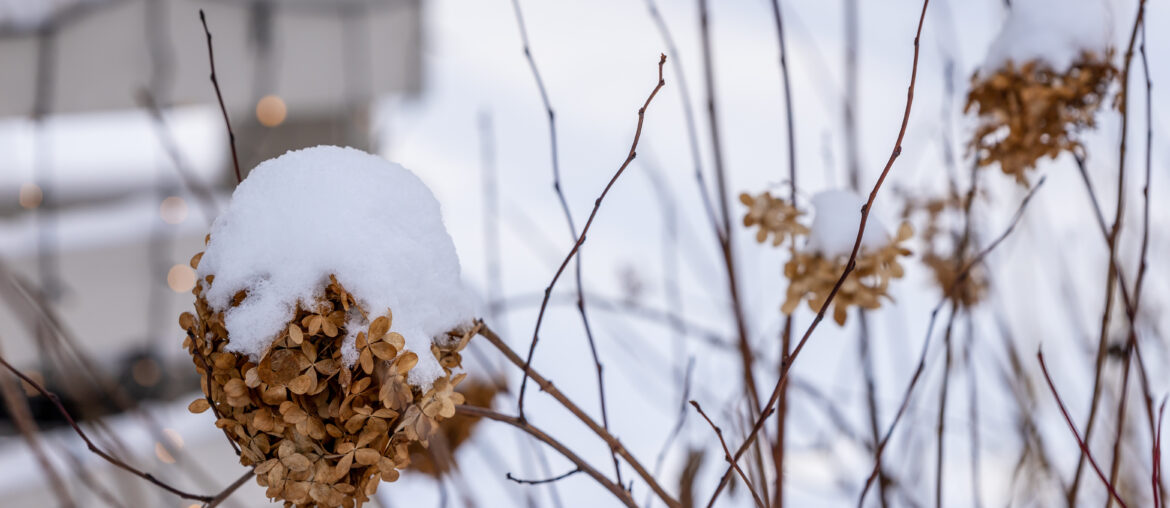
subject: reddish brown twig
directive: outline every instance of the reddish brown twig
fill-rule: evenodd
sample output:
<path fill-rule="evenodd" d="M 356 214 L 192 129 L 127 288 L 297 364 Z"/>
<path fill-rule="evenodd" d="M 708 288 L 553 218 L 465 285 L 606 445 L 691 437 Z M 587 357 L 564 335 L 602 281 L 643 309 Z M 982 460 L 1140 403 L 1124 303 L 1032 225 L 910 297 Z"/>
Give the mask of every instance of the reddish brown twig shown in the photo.
<path fill-rule="evenodd" d="M 675 79 L 678 84 L 679 95 L 683 110 L 694 174 L 702 204 L 714 233 L 721 244 L 725 234 L 717 219 L 710 199 L 708 186 L 702 170 L 702 159 L 699 149 L 699 144 L 695 118 L 688 86 L 686 80 L 682 62 L 670 31 L 663 18 L 654 0 L 646 0 L 649 12 L 667 49 L 666 53 L 673 63 L 672 68 Z"/>
<path fill-rule="evenodd" d="M 1128 87 L 1130 70 L 1139 28 L 1144 17 L 1145 0 L 1139 0 L 1137 14 L 1124 57 L 1120 89 L 1117 99 L 1121 116 L 1121 125 L 1118 162 L 1118 188 L 1114 221 L 1108 237 L 1109 251 L 1109 263 L 1107 274 L 1104 309 L 1102 315 L 1094 378 L 1094 386 L 1090 404 L 1090 410 L 1085 431 L 1085 439 L 1090 442 L 1098 410 L 1102 386 L 1101 380 L 1107 348 L 1108 330 L 1112 315 L 1114 294 L 1119 272 L 1117 268 L 1117 245 L 1125 209 L 1125 181 L 1128 126 Z M 1085 458 L 1083 453 L 1079 458 L 1073 481 L 1068 491 L 1067 498 L 1070 505 L 1075 505 Z"/>
<path fill-rule="evenodd" d="M 723 433 L 720 427 L 716 425 L 702 409 L 695 400 L 688 401 L 708 423 L 714 431 L 725 453 L 725 459 L 734 470 L 738 473 L 748 490 L 752 495 L 757 507 L 764 508 L 765 505 L 753 486 L 751 481 L 740 467 L 737 460 L 733 458 L 729 448 L 723 436 Z"/>
<path fill-rule="evenodd" d="M 554 477 L 536 480 L 524 479 L 515 477 L 509 472 L 504 475 L 506 479 L 519 484 L 530 485 L 541 485 L 556 482 L 578 473 L 585 472 L 579 467 L 574 469 L 560 475 Z"/>
<path fill-rule="evenodd" d="M 229 117 L 219 85 L 215 68 L 214 55 L 212 45 L 212 36 L 208 28 L 206 17 L 204 12 L 201 8 L 199 11 L 200 18 L 206 37 L 208 50 L 210 71 L 210 80 L 213 85 L 225 124 L 227 129 L 233 164 L 236 178 L 239 184 L 242 180 L 240 168 L 236 147 L 235 135 L 230 123 Z"/>
<path fill-rule="evenodd" d="M 1113 485 L 1106 477 L 1097 464 L 1085 441 L 1081 437 L 1068 413 L 1062 400 L 1049 374 L 1043 355 L 1042 351 L 1038 351 L 1037 356 L 1045 379 L 1059 407 L 1070 430 L 1073 434 L 1081 450 L 1084 457 L 1086 457 L 1099 478 L 1107 488 L 1110 494 L 1122 508 L 1127 506 L 1117 493 Z"/>
<path fill-rule="evenodd" d="M 636 151 L 641 135 L 646 110 L 659 91 L 665 84 L 662 71 L 666 61 L 666 55 L 661 53 L 658 65 L 658 80 L 655 86 L 637 113 L 637 124 L 633 140 L 627 157 L 611 178 L 597 199 L 584 226 L 572 247 L 561 263 L 545 291 L 534 329 L 533 336 L 524 366 L 530 367 L 539 337 L 540 328 L 553 290 L 557 282 L 572 259 L 579 254 L 581 248 L 606 196 L 636 156 Z M 601 406 L 604 427 L 608 430 L 602 373 L 602 366 L 596 354 L 596 350 L 593 346 L 592 334 L 587 332 L 590 338 L 590 342 L 596 369 L 599 388 L 601 395 Z M 520 387 L 518 412 L 523 419 L 523 406 L 528 375 L 527 368 Z M 584 314 L 582 288 L 579 282 L 577 286 L 579 296 L 578 309 Z M 615 470 L 621 470 L 614 454 Z M 617 477 L 621 483 L 620 471 Z M 586 328 L 588 331 L 588 324 L 586 320 Z"/>
<path fill-rule="evenodd" d="M 665 54 L 661 55 L 659 66 L 659 82 L 639 111 L 637 129 L 628 158 L 607 185 L 600 197 L 596 200 L 594 208 L 579 236 L 561 186 L 554 112 L 540 73 L 532 56 L 526 28 L 518 0 L 512 0 L 513 8 L 521 37 L 524 54 L 535 81 L 548 116 L 554 183 L 554 188 L 569 226 L 571 236 L 575 239 L 575 243 L 546 289 L 545 300 L 538 314 L 526 362 L 531 364 L 539 338 L 539 333 L 549 297 L 557 281 L 572 258 L 577 257 L 575 269 L 577 305 L 594 363 L 599 393 L 599 401 L 603 425 L 608 431 L 608 415 L 602 365 L 599 358 L 593 333 L 587 316 L 582 279 L 582 263 L 579 251 L 603 199 L 616 180 L 632 160 L 640 137 L 645 110 L 658 91 L 665 83 L 662 77 L 662 68 L 666 59 Z M 518 400 L 518 413 L 521 418 L 525 418 L 524 405 L 528 378 L 525 374 L 522 379 Z M 611 451 L 617 483 L 623 483 L 620 466 L 616 456 Z"/>
<path fill-rule="evenodd" d="M 197 202 L 209 225 L 213 222 L 218 214 L 219 208 L 213 193 L 192 171 L 179 148 L 177 141 L 166 122 L 161 107 L 150 92 L 144 89 L 139 95 L 139 100 L 147 109 L 153 121 L 154 130 L 161 143 L 182 183 L 196 198 Z"/>
<path fill-rule="evenodd" d="M 489 409 L 465 405 L 456 405 L 457 412 L 470 416 L 482 417 L 508 424 L 527 433 L 551 447 L 608 490 L 626 506 L 636 508 L 637 506 L 628 492 L 595 469 L 565 446 L 547 434 L 521 418 L 504 415 Z"/>
<path fill-rule="evenodd" d="M 727 183 L 727 172 L 724 164 L 720 125 L 718 118 L 714 72 L 715 66 L 711 43 L 708 0 L 699 0 L 700 34 L 702 45 L 707 111 L 722 227 L 725 234 L 720 240 L 720 252 L 727 277 L 727 286 L 737 334 L 737 344 L 742 366 L 743 388 L 751 418 L 759 418 L 761 413 L 759 393 L 754 372 L 755 353 L 751 345 L 739 285 L 734 246 L 734 233 L 731 227 Z M 759 468 L 762 476 L 763 458 L 761 447 L 751 447 L 754 454 L 754 464 Z M 766 482 L 760 486 L 768 498 Z M 732 472 L 730 467 L 724 477 L 729 480 Z"/>
<path fill-rule="evenodd" d="M 250 479 L 254 476 L 254 472 L 250 469 L 242 475 L 236 480 L 213 498 L 205 504 L 203 508 L 213 508 L 221 504 L 233 493 L 246 483 Z"/>
<path fill-rule="evenodd" d="M 1151 434 L 1155 434 L 1155 419 L 1149 383 L 1141 356 L 1141 348 L 1136 339 L 1136 328 L 1135 324 L 1137 319 L 1136 308 L 1138 302 L 1131 298 L 1125 273 L 1120 269 L 1119 261 L 1115 257 L 1109 260 L 1114 266 L 1118 288 L 1124 310 L 1129 321 L 1127 344 L 1132 344 L 1133 353 L 1138 357 L 1138 372 L 1140 376 L 1147 416 L 1147 421 Z M 1104 241 L 1108 244 L 1110 240 L 1110 231 L 1106 223 L 1092 182 L 1089 178 L 1085 158 L 1074 153 L 1074 158 L 1083 183 L 1086 189 L 1098 227 Z M 1165 493 L 1167 489 L 1162 485 L 1160 491 L 1164 502 Z M 1093 385 L 1098 386 L 1099 381 L 1095 380 Z M 1135 291 L 1135 296 L 1141 292 Z"/>
<path fill-rule="evenodd" d="M 753 443 L 771 409 L 775 406 L 797 356 L 819 324 L 848 276 L 855 267 L 862 239 L 873 204 L 897 157 L 901 154 L 903 141 L 907 128 L 913 101 L 920 50 L 920 39 L 929 0 L 924 0 L 914 41 L 913 63 L 905 108 L 899 131 L 890 156 L 861 211 L 861 217 L 855 242 L 845 268 L 816 315 L 793 350 L 788 363 L 783 366 L 781 377 L 776 384 L 765 408 L 737 453 L 736 458 Z M 712 503 L 723 489 L 730 477 L 730 467 L 722 477 L 721 481 L 712 498 Z"/>
<path fill-rule="evenodd" d="M 936 465 L 935 506 L 941 508 L 944 488 L 945 426 L 945 418 L 949 389 L 950 376 L 953 360 L 952 332 L 954 323 L 960 309 L 958 295 L 951 291 L 951 308 L 944 334 L 945 358 L 936 429 L 937 450 Z M 977 190 L 979 165 L 977 161 L 972 164 L 970 185 L 964 201 L 964 227 L 954 255 L 955 261 L 954 265 L 956 270 L 961 269 L 971 237 L 971 211 Z"/>
<path fill-rule="evenodd" d="M 1161 431 L 1166 403 L 1165 397 L 1159 408 L 1153 449 L 1151 483 L 1152 481 L 1152 491 L 1154 502 L 1154 508 L 1159 508 L 1162 506 L 1160 500 L 1160 476 L 1161 468 L 1160 464 L 1161 460 Z"/>
<path fill-rule="evenodd" d="M 739 291 L 734 256 L 726 180 L 717 110 L 709 25 L 707 0 L 699 0 L 700 26 L 703 51 L 704 72 L 707 95 L 706 100 L 708 117 L 710 128 L 720 214 L 724 236 L 720 238 L 721 255 L 727 273 L 732 309 L 737 329 L 738 343 L 743 371 L 744 389 L 748 399 L 752 415 L 759 416 L 759 397 L 754 375 L 753 362 L 754 355 L 751 348 Z M 727 477 L 732 473 L 729 467 Z"/>
<path fill-rule="evenodd" d="M 781 8 L 778 0 L 772 0 L 771 4 L 778 42 L 780 67 L 786 116 L 788 159 L 789 203 L 795 207 L 797 194 L 796 144 L 795 139 L 794 114 L 787 58 L 787 49 Z M 773 445 L 773 461 L 776 474 L 776 479 L 772 505 L 778 508 L 782 508 L 784 499 L 783 492 L 784 466 L 787 411 L 787 389 L 785 386 L 781 392 L 777 405 L 777 434 L 776 441 Z M 781 338 L 781 371 L 789 360 L 793 324 L 792 315 L 786 316 Z M 793 256 L 795 254 L 796 240 L 795 236 L 791 244 Z"/>
<path fill-rule="evenodd" d="M 859 497 L 858 507 L 862 507 L 867 493 L 880 471 L 881 457 L 897 426 L 909 405 L 910 400 L 917 383 L 924 370 L 933 330 L 938 314 L 948 300 L 952 300 L 953 296 L 968 278 L 973 267 L 980 263 L 999 245 L 1006 239 L 1019 223 L 1027 206 L 1046 180 L 1043 176 L 1023 199 L 1010 224 L 996 239 L 964 265 L 957 275 L 949 291 L 942 296 L 931 312 L 923 345 L 915 371 L 910 380 L 899 408 L 882 439 L 876 446 L 875 455 L 875 466 L 868 478 Z"/>
<path fill-rule="evenodd" d="M 1132 296 L 1134 315 L 1129 320 L 1129 333 L 1127 338 L 1126 355 L 1123 366 L 1121 390 L 1119 394 L 1116 429 L 1112 451 L 1112 462 L 1110 470 L 1110 481 L 1116 484 L 1121 465 L 1121 444 L 1124 433 L 1124 424 L 1130 371 L 1134 353 L 1131 349 L 1136 347 L 1136 328 L 1137 324 L 1136 313 L 1140 307 L 1142 289 L 1146 272 L 1149 241 L 1149 217 L 1150 201 L 1149 196 L 1151 169 L 1152 135 L 1151 112 L 1151 84 L 1145 49 L 1144 23 L 1139 20 L 1142 39 L 1139 47 L 1142 61 L 1146 88 L 1146 179 L 1143 190 L 1144 198 L 1142 240 L 1139 257 L 1139 265 Z M 1147 409 L 1152 411 L 1152 402 L 1147 398 Z M 1156 432 L 1152 431 L 1152 438 Z"/>
<path fill-rule="evenodd" d="M 88 449 L 111 464 L 132 474 L 142 478 L 171 493 L 182 498 L 207 502 L 214 499 L 210 496 L 188 493 L 173 487 L 159 480 L 151 474 L 141 471 L 112 456 L 95 445 L 88 436 L 80 427 L 62 404 L 56 394 L 49 391 L 36 381 L 21 372 L 8 363 L 6 359 L 0 356 L 0 365 L 13 374 L 20 378 L 52 403 L 56 409 L 69 424 L 77 435 L 86 443 Z"/>
<path fill-rule="evenodd" d="M 541 390 L 547 393 L 589 428 L 595 434 L 608 444 L 622 459 L 626 461 L 651 489 L 669 508 L 680 508 L 679 502 L 663 489 L 654 477 L 649 472 L 624 446 L 621 442 L 590 417 L 578 406 L 554 386 L 552 382 L 542 376 L 529 365 L 498 336 L 488 325 L 479 321 L 479 335 L 485 339 L 504 355 L 509 362 L 525 371 L 526 375 L 533 380 Z"/>
<path fill-rule="evenodd" d="M 37 464 L 44 474 L 52 492 L 57 498 L 61 506 L 68 507 L 78 506 L 70 494 L 68 486 L 60 474 L 53 465 L 47 454 L 37 426 L 19 382 L 5 376 L 0 379 L 0 393 L 7 409 L 7 415 L 24 439 Z"/>

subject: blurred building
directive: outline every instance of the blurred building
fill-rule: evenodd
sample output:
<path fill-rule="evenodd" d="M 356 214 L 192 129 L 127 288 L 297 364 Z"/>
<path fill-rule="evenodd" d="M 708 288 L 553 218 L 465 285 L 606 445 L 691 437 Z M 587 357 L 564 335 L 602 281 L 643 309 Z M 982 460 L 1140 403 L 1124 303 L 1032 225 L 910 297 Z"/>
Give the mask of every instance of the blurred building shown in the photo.
<path fill-rule="evenodd" d="M 0 0 L 0 122 L 12 148 L 0 161 L 0 351 L 20 367 L 42 373 L 53 386 L 78 385 L 59 348 L 30 299 L 40 299 L 51 307 L 65 332 L 77 338 L 77 346 L 137 395 L 162 395 L 176 390 L 147 389 L 172 379 L 169 361 L 182 361 L 176 317 L 190 306 L 193 274 L 185 265 L 200 248 L 215 210 L 225 204 L 236 179 L 209 71 L 208 45 L 198 11 L 203 10 L 213 37 L 216 72 L 236 138 L 241 172 L 290 149 L 321 144 L 341 144 L 371 149 L 370 107 L 379 97 L 416 95 L 421 87 L 421 0 Z M 194 390 L 195 384 L 177 383 L 177 390 Z M 74 132 L 69 142 L 62 142 L 62 130 Z"/>
<path fill-rule="evenodd" d="M 184 418 L 187 395 L 198 391 L 197 377 L 182 347 L 177 315 L 191 308 L 194 273 L 186 264 L 201 248 L 215 212 L 225 204 L 236 181 L 222 117 L 209 76 L 208 46 L 198 12 L 203 9 L 213 36 L 216 70 L 236 138 L 242 172 L 289 149 L 320 144 L 340 144 L 372 149 L 370 106 L 381 97 L 410 97 L 421 91 L 421 0 L 0 0 L 0 354 L 59 393 L 74 416 L 91 420 L 90 428 L 117 425 L 117 435 L 102 438 L 124 458 L 152 469 L 172 465 L 162 473 L 175 483 L 201 492 L 221 488 L 243 471 L 215 428 L 199 418 Z M 33 396 L 28 407 L 42 431 L 58 428 L 39 440 L 63 474 L 79 467 L 103 482 L 112 482 L 134 506 L 159 506 L 174 499 L 142 485 L 92 456 L 68 454 L 72 436 L 48 401 Z M 0 404 L 0 506 L 47 506 L 57 502 L 47 476 L 33 464 L 34 450 L 16 431 L 7 404 Z M 69 490 L 87 506 L 105 506 L 79 484 Z M 120 414 L 129 407 L 153 408 Z"/>

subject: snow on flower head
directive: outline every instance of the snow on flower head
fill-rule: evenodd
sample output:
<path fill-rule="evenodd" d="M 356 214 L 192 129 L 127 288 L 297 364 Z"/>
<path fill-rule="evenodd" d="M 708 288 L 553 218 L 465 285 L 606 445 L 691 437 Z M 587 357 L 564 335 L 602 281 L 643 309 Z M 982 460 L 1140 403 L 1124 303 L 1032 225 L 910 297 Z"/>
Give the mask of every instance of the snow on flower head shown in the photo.
<path fill-rule="evenodd" d="M 290 152 L 259 164 L 236 189 L 228 209 L 213 224 L 210 240 L 199 264 L 199 279 L 215 275 L 204 296 L 215 310 L 224 311 L 224 323 L 230 338 L 227 350 L 259 360 L 292 318 L 299 303 L 311 306 L 333 275 L 372 316 L 393 311 L 393 329 L 405 337 L 407 350 L 416 352 L 420 363 L 408 374 L 411 385 L 428 385 L 444 372 L 430 351 L 431 339 L 468 322 L 473 316 L 472 298 L 461 283 L 459 262 L 452 241 L 443 224 L 438 203 L 423 182 L 402 166 L 356 149 L 322 146 Z M 357 357 L 352 334 L 343 346 L 346 362 L 352 365 Z M 238 306 L 231 307 L 232 298 L 242 290 L 248 295 Z"/>
<path fill-rule="evenodd" d="M 829 258 L 849 256 L 855 242 L 861 218 L 861 208 L 867 202 L 864 198 L 850 190 L 828 190 L 817 193 L 811 200 L 815 211 L 809 235 L 807 250 Z M 890 243 L 890 234 L 884 225 L 871 213 L 863 235 L 861 249 L 866 250 L 881 249 Z"/>
<path fill-rule="evenodd" d="M 1010 60 L 1018 67 L 1025 63 L 1040 60 L 1057 72 L 1063 72 L 1087 51 L 1101 58 L 1112 45 L 1113 23 L 1111 10 L 1105 0 L 1014 0 L 1000 32 L 992 43 L 981 74 L 993 74 Z"/>

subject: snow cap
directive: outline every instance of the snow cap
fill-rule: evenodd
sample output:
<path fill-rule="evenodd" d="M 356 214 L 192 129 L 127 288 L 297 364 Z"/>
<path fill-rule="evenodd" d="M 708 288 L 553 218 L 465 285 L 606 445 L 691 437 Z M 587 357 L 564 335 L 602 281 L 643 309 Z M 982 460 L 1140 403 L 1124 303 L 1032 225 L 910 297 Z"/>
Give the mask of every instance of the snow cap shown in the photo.
<path fill-rule="evenodd" d="M 423 181 L 402 166 L 353 148 L 320 146 L 290 152 L 259 164 L 235 190 L 229 207 L 213 224 L 209 242 L 198 267 L 199 281 L 212 274 L 216 276 L 203 295 L 215 310 L 222 311 L 230 339 L 226 349 L 259 360 L 295 314 L 298 303 L 312 306 L 332 275 L 372 317 L 393 311 L 392 329 L 404 335 L 407 349 L 416 353 L 420 361 L 407 377 L 414 386 L 427 386 L 444 373 L 430 350 L 432 339 L 473 319 L 473 299 L 461 282 L 459 263 L 452 240 L 443 224 L 438 203 Z M 354 343 L 357 327 L 343 343 L 344 359 L 349 366 L 358 358 Z M 245 289 L 248 296 L 238 307 L 230 307 L 232 296 Z"/>
<path fill-rule="evenodd" d="M 1105 0 L 1013 0 L 1007 17 L 1000 32 L 992 43 L 986 60 L 980 72 L 987 75 L 993 74 L 1010 60 L 1018 67 L 1026 62 L 1037 60 L 1047 63 L 1053 71 L 1063 73 L 1076 61 L 1082 52 L 1090 51 L 1103 58 L 1107 49 L 1112 46 L 1113 32 L 1113 19 L 1111 9 Z"/>
<path fill-rule="evenodd" d="M 838 189 L 822 191 L 813 196 L 812 201 L 815 212 L 807 246 L 809 250 L 828 258 L 847 256 L 852 252 L 861 218 L 861 208 L 867 202 L 863 197 L 849 190 Z M 876 250 L 884 247 L 890 243 L 890 233 L 871 211 L 863 236 L 861 248 L 865 250 Z"/>

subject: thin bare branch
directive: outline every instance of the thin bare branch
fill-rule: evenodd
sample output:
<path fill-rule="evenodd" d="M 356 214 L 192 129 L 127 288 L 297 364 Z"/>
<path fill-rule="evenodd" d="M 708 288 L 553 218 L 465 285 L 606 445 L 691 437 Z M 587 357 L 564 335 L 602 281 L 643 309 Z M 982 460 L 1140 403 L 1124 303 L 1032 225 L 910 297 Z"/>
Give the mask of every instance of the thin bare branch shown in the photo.
<path fill-rule="evenodd" d="M 592 210 L 580 234 L 572 247 L 561 263 L 545 291 L 536 322 L 525 365 L 530 367 L 539 339 L 539 333 L 552 291 L 569 263 L 579 254 L 581 248 L 606 196 L 636 156 L 636 150 L 641 137 L 645 113 L 650 104 L 659 91 L 665 84 L 662 71 L 666 61 L 666 55 L 661 53 L 658 65 L 658 80 L 655 86 L 637 113 L 637 125 L 628 156 L 611 178 L 595 202 Z M 586 327 L 596 372 L 600 396 L 603 425 L 608 432 L 608 423 L 601 363 L 597 355 L 591 332 L 588 332 L 588 321 L 586 320 Z M 527 372 L 522 379 L 519 396 L 518 412 L 523 419 L 523 407 L 528 376 Z M 583 290 L 578 279 L 578 307 L 584 318 Z M 621 483 L 620 467 L 617 461 L 616 453 L 611 449 L 618 482 Z"/>
<path fill-rule="evenodd" d="M 699 0 L 700 27 L 703 51 L 704 72 L 707 95 L 706 99 L 708 118 L 710 128 L 721 222 L 724 234 L 720 239 L 720 250 L 726 271 L 728 288 L 731 299 L 731 304 L 738 335 L 738 343 L 743 371 L 744 390 L 753 416 L 758 416 L 760 403 L 753 367 L 754 354 L 751 347 L 738 284 L 730 221 L 726 170 L 724 165 L 718 118 L 712 54 L 707 0 Z M 732 473 L 729 467 L 728 476 Z"/>
<path fill-rule="evenodd" d="M 511 425 L 525 432 L 550 446 L 608 490 L 626 506 L 636 508 L 636 504 L 626 490 L 599 472 L 561 443 L 521 418 L 504 415 L 489 409 L 465 405 L 456 405 L 456 411 L 465 415 L 481 417 L 497 421 Z"/>
<path fill-rule="evenodd" d="M 65 481 L 49 459 L 32 413 L 19 383 L 5 375 L 0 381 L 0 393 L 3 397 L 7 410 L 7 414 L 25 441 L 37 464 L 44 474 L 53 493 L 62 507 L 73 507 L 77 506 Z"/>
<path fill-rule="evenodd" d="M 783 93 L 786 117 L 786 125 L 788 160 L 789 201 L 792 206 L 796 206 L 797 190 L 797 177 L 796 154 L 797 146 L 795 140 L 794 111 L 789 74 L 786 43 L 782 11 L 778 0 L 772 0 L 771 4 L 774 21 L 776 27 L 779 52 L 779 64 L 783 87 Z M 773 461 L 776 477 L 772 505 L 778 508 L 783 508 L 784 467 L 786 442 L 787 401 L 787 387 L 781 391 L 777 406 L 777 434 L 776 441 L 773 445 Z M 781 340 L 781 371 L 789 360 L 793 325 L 792 316 L 787 315 L 783 326 Z M 791 252 L 795 257 L 796 239 L 794 236 L 791 246 Z"/>
<path fill-rule="evenodd" d="M 86 444 L 89 450 L 109 463 L 134 475 L 144 479 L 169 492 L 184 499 L 188 499 L 207 502 L 214 498 L 210 496 L 194 494 L 183 491 L 159 480 L 151 474 L 137 469 L 114 457 L 95 445 L 90 438 L 80 427 L 62 404 L 59 398 L 38 382 L 13 367 L 7 360 L 0 356 L 0 365 L 25 382 L 51 402 L 75 432 Z"/>
<path fill-rule="evenodd" d="M 952 299 L 954 295 L 967 279 L 972 268 L 981 262 L 1014 231 L 1022 218 L 1027 206 L 1046 180 L 1043 176 L 1023 199 L 1012 220 L 1004 232 L 974 257 L 959 271 L 949 291 L 942 296 L 931 312 L 923 345 L 915 371 L 910 380 L 899 408 L 882 439 L 877 445 L 875 453 L 875 466 L 868 478 L 859 497 L 858 507 L 862 507 L 866 495 L 878 475 L 881 457 L 899 422 L 907 409 L 915 387 L 924 370 L 933 330 L 938 314 L 948 300 Z"/>
<path fill-rule="evenodd" d="M 714 431 L 725 454 L 725 459 L 730 465 L 739 475 L 744 482 L 745 486 L 752 495 L 757 507 L 764 508 L 765 506 L 762 500 L 750 480 L 740 467 L 737 460 L 733 458 L 729 448 L 723 436 L 723 432 L 710 418 L 695 400 L 688 401 L 708 423 Z"/>
<path fill-rule="evenodd" d="M 1044 359 L 1042 351 L 1037 351 L 1037 357 L 1046 381 L 1059 407 L 1070 430 L 1073 434 L 1084 456 L 1086 457 L 1099 478 L 1107 488 L 1110 494 L 1122 508 L 1126 508 L 1126 505 L 1116 491 L 1113 485 L 1105 476 L 1097 464 L 1085 441 L 1081 437 L 1068 413 L 1062 400 L 1050 376 L 1046 365 Z"/>
<path fill-rule="evenodd" d="M 519 484 L 536 485 L 552 483 L 584 471 L 578 466 L 577 468 L 555 477 L 537 480 L 532 480 L 517 478 L 515 477 L 509 472 L 505 474 L 505 478 L 511 481 Z"/>
<path fill-rule="evenodd" d="M 667 49 L 666 53 L 673 63 L 672 68 L 675 79 L 678 84 L 679 96 L 682 104 L 694 174 L 701 200 L 711 226 L 717 238 L 722 243 L 725 234 L 716 218 L 713 206 L 710 199 L 709 190 L 702 169 L 702 164 L 695 118 L 684 70 L 679 53 L 670 31 L 657 6 L 655 0 L 646 0 L 649 12 Z"/>
<path fill-rule="evenodd" d="M 1145 0 L 1138 0 L 1137 12 L 1124 57 L 1124 62 L 1121 73 L 1121 85 L 1117 98 L 1121 119 L 1121 125 L 1118 155 L 1118 173 L 1116 207 L 1113 223 L 1108 236 L 1109 263 L 1107 271 L 1104 307 L 1102 313 L 1094 377 L 1094 385 L 1085 432 L 1085 441 L 1091 442 L 1102 390 L 1102 377 L 1108 345 L 1108 331 L 1111 320 L 1116 285 L 1121 273 L 1117 264 L 1117 247 L 1125 210 L 1127 141 L 1128 135 L 1128 85 L 1135 45 L 1145 15 Z M 1079 458 L 1072 484 L 1067 493 L 1067 499 L 1070 505 L 1075 505 L 1079 488 L 1081 475 L 1086 457 L 1083 453 Z M 1125 379 L 1122 383 L 1127 385 L 1129 352 L 1126 353 L 1127 366 L 1124 370 Z M 1131 344 L 1137 341 L 1132 333 L 1127 341 Z M 1136 316 L 1130 311 L 1129 316 L 1131 323 Z M 1120 396 L 1123 405 L 1125 397 L 1124 391 Z M 1127 310 L 1136 310 L 1127 304 Z"/>
<path fill-rule="evenodd" d="M 541 390 L 547 393 L 589 428 L 595 434 L 608 444 L 622 459 L 626 461 L 668 507 L 679 508 L 680 504 L 660 486 L 658 482 L 640 462 L 622 445 L 620 441 L 601 426 L 559 390 L 551 382 L 536 371 L 521 358 L 486 324 L 481 321 L 479 325 L 479 335 L 487 340 L 498 350 L 514 365 L 524 370 L 528 376 L 538 385 Z"/>
<path fill-rule="evenodd" d="M 882 172 L 870 193 L 867 203 L 862 208 L 858 232 L 852 250 L 845 268 L 819 310 L 816 316 L 794 348 L 787 364 L 783 365 L 782 374 L 775 386 L 767 404 L 743 444 L 736 453 L 737 458 L 753 443 L 765 420 L 775 405 L 798 355 L 824 316 L 846 279 L 855 267 L 857 257 L 870 212 L 883 183 L 890 172 L 895 161 L 902 151 L 902 143 L 907 129 L 914 96 L 920 49 L 920 39 L 925 20 L 929 0 L 924 0 L 914 40 L 913 62 L 904 113 L 892 152 Z M 712 501 L 718 496 L 729 479 L 732 471 L 728 468 L 713 496 Z"/>
<path fill-rule="evenodd" d="M 236 480 L 204 505 L 204 508 L 213 508 L 224 502 L 228 497 L 251 479 L 254 475 L 254 471 L 250 469 L 242 475 Z"/>
<path fill-rule="evenodd" d="M 1161 431 L 1166 403 L 1165 397 L 1160 405 L 1157 420 L 1157 428 L 1154 441 L 1152 461 L 1152 472 L 1151 476 L 1152 490 L 1152 496 L 1154 500 L 1154 508 L 1159 508 L 1162 506 L 1160 492 L 1161 454 Z"/>
<path fill-rule="evenodd" d="M 235 136 L 220 88 L 216 73 L 215 66 L 211 32 L 209 31 L 204 11 L 200 8 L 199 12 L 200 18 L 206 37 L 208 50 L 210 71 L 210 80 L 213 85 L 225 124 L 227 129 L 233 164 L 236 179 L 238 184 L 242 180 L 239 162 L 237 153 Z"/>

